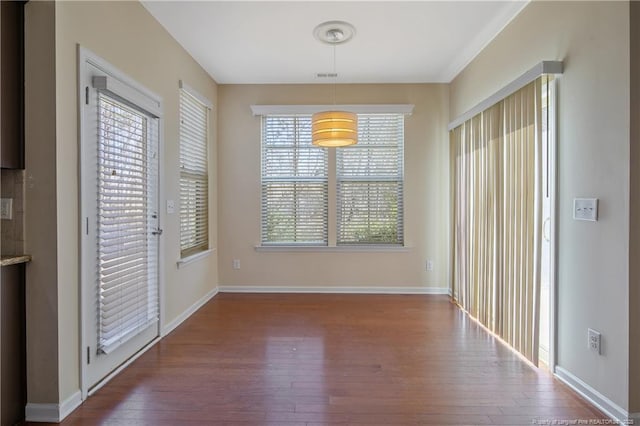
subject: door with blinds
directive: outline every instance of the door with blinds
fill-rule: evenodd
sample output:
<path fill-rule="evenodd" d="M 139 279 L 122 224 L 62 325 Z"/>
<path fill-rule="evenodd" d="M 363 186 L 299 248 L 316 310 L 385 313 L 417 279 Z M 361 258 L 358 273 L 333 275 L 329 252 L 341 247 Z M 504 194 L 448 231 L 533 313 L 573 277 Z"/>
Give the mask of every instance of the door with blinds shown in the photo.
<path fill-rule="evenodd" d="M 159 334 L 159 285 L 158 262 L 160 229 L 158 204 L 159 126 L 161 107 L 159 99 L 96 58 L 84 58 L 81 70 L 82 139 L 81 143 L 82 193 L 82 324 L 83 392 L 87 393 L 115 370 L 156 338 Z"/>

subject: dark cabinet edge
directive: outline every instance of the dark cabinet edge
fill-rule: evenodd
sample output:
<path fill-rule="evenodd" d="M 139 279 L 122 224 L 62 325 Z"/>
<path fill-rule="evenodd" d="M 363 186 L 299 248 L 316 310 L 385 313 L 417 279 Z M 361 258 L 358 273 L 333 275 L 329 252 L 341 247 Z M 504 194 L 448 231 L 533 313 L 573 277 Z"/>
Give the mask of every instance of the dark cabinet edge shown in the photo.
<path fill-rule="evenodd" d="M 13 87 L 8 97 L 8 101 L 0 99 L 5 107 L 1 113 L 3 122 L 0 140 L 7 136 L 14 136 L 7 140 L 0 142 L 1 153 L 0 158 L 0 167 L 4 169 L 25 169 L 25 101 L 24 97 L 25 65 L 24 7 L 27 1 L 23 0 L 17 1 L 0 1 L 3 11 L 2 16 L 8 13 L 10 25 L 6 25 L 7 16 L 3 20 L 5 25 L 2 31 L 4 40 L 1 44 L 0 51 L 2 58 L 2 63 L 7 63 L 10 68 L 8 72 L 3 68 L 3 76 L 0 83 L 4 97 L 4 89 L 10 86 Z M 9 46 L 9 55 L 2 50 Z M 4 124 L 7 120 L 10 124 Z"/>

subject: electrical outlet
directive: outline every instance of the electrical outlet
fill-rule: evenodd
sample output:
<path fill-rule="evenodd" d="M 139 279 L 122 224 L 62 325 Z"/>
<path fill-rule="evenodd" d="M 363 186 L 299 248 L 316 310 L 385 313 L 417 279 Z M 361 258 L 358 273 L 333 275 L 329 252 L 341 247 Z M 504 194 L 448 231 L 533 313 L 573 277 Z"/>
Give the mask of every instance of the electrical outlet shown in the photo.
<path fill-rule="evenodd" d="M 0 201 L 0 219 L 4 219 L 11 220 L 12 218 L 12 203 L 13 199 L 11 198 L 1 198 Z"/>
<path fill-rule="evenodd" d="M 601 335 L 599 332 L 592 329 L 588 329 L 588 347 L 593 351 L 599 353 L 597 354 L 601 354 Z"/>
<path fill-rule="evenodd" d="M 434 260 L 428 259 L 426 262 L 426 271 L 430 272 L 433 271 L 434 266 L 433 261 Z"/>
<path fill-rule="evenodd" d="M 240 260 L 238 259 L 233 259 L 232 266 L 233 264 L 233 269 L 238 270 L 240 269 Z"/>

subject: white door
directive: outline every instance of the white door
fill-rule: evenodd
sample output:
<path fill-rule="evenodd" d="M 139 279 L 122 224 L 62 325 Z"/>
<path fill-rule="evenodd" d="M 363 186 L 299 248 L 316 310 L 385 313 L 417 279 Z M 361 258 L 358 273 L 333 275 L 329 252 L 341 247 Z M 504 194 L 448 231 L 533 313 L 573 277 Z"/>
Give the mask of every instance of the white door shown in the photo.
<path fill-rule="evenodd" d="M 81 144 L 82 184 L 82 260 L 83 364 L 83 390 L 86 394 L 112 372 L 152 341 L 159 335 L 158 248 L 160 231 L 158 214 L 159 116 L 160 102 L 120 77 L 97 59 L 81 59 L 82 140 Z"/>

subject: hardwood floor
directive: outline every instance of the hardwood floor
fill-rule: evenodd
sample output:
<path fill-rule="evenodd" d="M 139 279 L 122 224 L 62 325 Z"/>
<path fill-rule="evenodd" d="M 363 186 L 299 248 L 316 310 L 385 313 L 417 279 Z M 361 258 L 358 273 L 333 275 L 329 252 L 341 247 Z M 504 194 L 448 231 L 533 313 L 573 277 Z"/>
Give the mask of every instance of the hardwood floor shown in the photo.
<path fill-rule="evenodd" d="M 238 424 L 307 425 L 336 424 L 385 425 L 434 424 L 547 424 L 553 420 L 604 419 L 603 415 L 547 373 L 530 367 L 466 317 L 445 296 L 396 295 L 255 294 L 220 294 L 90 398 L 64 421 L 63 425 L 234 425 Z"/>

